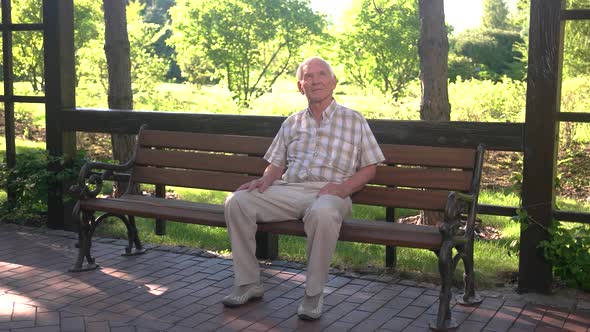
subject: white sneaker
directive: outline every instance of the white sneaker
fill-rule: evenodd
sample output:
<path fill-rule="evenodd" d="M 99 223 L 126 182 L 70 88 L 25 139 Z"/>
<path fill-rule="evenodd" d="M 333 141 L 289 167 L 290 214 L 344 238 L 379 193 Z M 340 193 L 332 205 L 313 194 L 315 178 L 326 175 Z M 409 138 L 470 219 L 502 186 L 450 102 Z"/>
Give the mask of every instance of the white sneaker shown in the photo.
<path fill-rule="evenodd" d="M 258 299 L 262 297 L 264 293 L 264 289 L 262 284 L 255 283 L 241 286 L 234 286 L 232 293 L 224 298 L 221 302 L 227 307 L 236 307 L 244 304 L 253 299 Z"/>
<path fill-rule="evenodd" d="M 314 320 L 319 319 L 322 313 L 323 301 L 323 292 L 315 296 L 308 296 L 306 293 L 302 302 L 298 308 L 297 313 L 299 318 L 303 320 Z"/>

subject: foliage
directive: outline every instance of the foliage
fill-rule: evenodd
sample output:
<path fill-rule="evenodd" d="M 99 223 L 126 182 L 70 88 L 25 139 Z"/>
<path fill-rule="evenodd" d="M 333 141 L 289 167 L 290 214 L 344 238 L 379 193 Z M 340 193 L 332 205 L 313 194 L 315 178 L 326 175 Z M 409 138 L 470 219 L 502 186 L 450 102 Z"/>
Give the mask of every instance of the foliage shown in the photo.
<path fill-rule="evenodd" d="M 581 225 L 573 227 L 567 227 L 558 221 L 554 221 L 550 229 L 550 240 L 542 241 L 540 245 L 543 249 L 545 257 L 553 266 L 553 272 L 569 285 L 568 286 L 579 288 L 586 291 L 590 291 L 590 227 L 586 225 Z"/>
<path fill-rule="evenodd" d="M 580 76 L 575 78 L 563 80 L 561 91 L 561 112 L 580 112 L 578 113 L 590 112 L 590 86 L 590 75 Z M 562 122 L 560 125 L 560 148 L 574 152 L 582 150 L 585 143 L 590 143 L 590 124 L 578 122 Z"/>
<path fill-rule="evenodd" d="M 565 26 L 564 41 L 563 66 L 562 70 L 564 79 L 579 76 L 588 76 L 590 73 L 590 37 L 590 21 L 586 20 L 576 20 L 574 21 L 566 21 Z M 522 42 L 520 48 L 524 50 L 528 49 L 529 16 L 530 10 L 530 1 L 524 0 L 518 0 L 515 13 L 512 19 L 513 25 L 521 27 L 520 33 L 522 37 Z M 566 0 L 566 8 L 571 9 L 585 9 L 590 8 L 590 0 Z M 528 60 L 525 52 L 520 60 L 526 64 Z"/>
<path fill-rule="evenodd" d="M 51 186 L 63 183 L 71 183 L 79 173 L 80 168 L 83 162 L 83 151 L 74 159 L 67 162 L 66 159 L 51 156 L 44 150 L 33 150 L 17 154 L 16 166 L 10 170 L 5 163 L 0 164 L 0 187 L 6 190 L 10 190 L 15 193 L 17 205 L 13 207 L 8 201 L 4 201 L 0 207 L 0 221 L 18 221 L 39 219 L 39 217 L 47 212 L 47 197 Z M 55 164 L 59 165 L 59 172 L 54 172 L 49 170 L 49 164 Z"/>
<path fill-rule="evenodd" d="M 225 0 L 221 1 L 203 0 L 195 1 L 181 0 L 170 10 L 173 34 L 169 42 L 175 47 L 178 55 L 177 60 L 185 74 L 196 70 L 201 76 L 215 69 L 214 74 L 223 79 L 228 88 L 242 106 L 247 106 L 251 100 L 269 91 L 277 79 L 288 70 L 293 70 L 294 65 L 299 61 L 298 53 L 302 46 L 321 34 L 325 24 L 324 18 L 316 14 L 310 9 L 308 0 Z"/>
<path fill-rule="evenodd" d="M 502 30 L 506 30 L 508 27 L 508 9 L 504 0 L 484 0 L 483 4 L 482 27 L 485 29 L 493 30 L 497 29 Z"/>
<path fill-rule="evenodd" d="M 416 0 L 363 0 L 360 11 L 354 19 L 351 28 L 340 37 L 339 56 L 339 62 L 343 64 L 348 78 L 365 89 L 376 88 L 382 93 L 395 100 L 403 96 L 407 86 L 418 74 L 418 60 L 417 45 L 419 34 L 419 20 Z"/>
<path fill-rule="evenodd" d="M 105 64 L 103 47 L 104 43 L 104 20 L 102 12 L 101 2 L 94 0 L 76 0 L 74 3 L 74 45 L 76 54 L 76 71 L 77 75 L 76 79 L 78 84 L 83 76 L 84 80 L 96 81 L 100 81 L 100 78 L 107 74 L 99 72 L 102 68 L 101 63 Z"/>
<path fill-rule="evenodd" d="M 590 20 L 577 20 L 575 21 L 567 21 L 565 25 L 563 67 L 563 73 L 564 77 L 590 76 Z M 568 1 L 572 7 L 586 9 L 590 8 L 590 0 L 580 0 L 576 1 Z"/>
<path fill-rule="evenodd" d="M 523 42 L 518 33 L 513 31 L 499 30 L 484 30 L 476 29 L 474 30 L 467 30 L 457 35 L 454 39 L 452 52 L 458 55 L 470 59 L 475 66 L 475 71 L 465 78 L 471 78 L 499 80 L 504 76 L 521 80 L 525 77 L 524 64 L 520 61 L 521 53 L 517 52 L 514 46 L 519 43 Z M 449 73 L 459 71 L 452 67 L 454 64 L 450 61 L 449 68 Z M 451 75 L 451 79 L 456 79 Z"/>
<path fill-rule="evenodd" d="M 76 45 L 77 73 L 81 89 L 78 91 L 78 95 L 87 94 L 94 96 L 95 100 L 106 100 L 108 74 L 104 48 L 104 20 L 99 2 L 87 0 L 88 1 L 76 1 L 75 15 L 80 15 L 80 19 L 76 18 L 76 26 L 77 32 Z M 162 81 L 168 69 L 169 61 L 158 56 L 154 49 L 154 44 L 165 31 L 160 29 L 158 25 L 145 22 L 141 14 L 144 6 L 137 0 L 128 1 L 127 10 L 127 23 L 130 45 L 131 70 L 134 99 L 139 105 L 146 104 L 157 82 Z M 93 86 L 87 90 L 83 89 L 89 85 Z M 89 18 L 93 20 L 92 24 L 88 23 Z M 89 97 L 84 95 L 84 100 Z"/>
<path fill-rule="evenodd" d="M 520 206 L 517 210 L 517 215 L 511 218 L 520 225 L 522 233 L 533 223 L 547 232 L 548 236 L 548 240 L 541 241 L 538 246 L 543 249 L 544 256 L 553 267 L 553 273 L 558 276 L 569 286 L 578 288 L 586 291 L 590 291 L 590 226 L 582 224 L 571 226 L 553 219 L 548 228 L 534 221 L 528 214 L 526 208 L 522 207 L 522 200 Z M 519 253 L 520 244 L 519 239 L 515 239 L 508 245 L 508 254 Z M 513 189 L 519 194 L 522 187 L 522 174 L 514 174 L 513 178 L 515 182 Z M 556 180 L 557 185 L 560 182 Z"/>
<path fill-rule="evenodd" d="M 30 83 L 34 91 L 43 91 L 45 83 L 43 58 L 43 37 L 42 32 L 34 31 L 20 31 L 13 34 L 14 69 L 14 74 L 17 80 L 26 81 Z M 13 22 L 20 23 L 39 23 L 43 22 L 42 13 L 42 0 L 13 0 L 12 7 Z"/>
<path fill-rule="evenodd" d="M 134 101 L 140 104 L 146 103 L 155 86 L 156 82 L 163 81 L 169 67 L 169 60 L 158 56 L 154 47 L 155 43 L 159 40 L 165 31 L 161 29 L 157 24 L 151 23 L 147 23 L 141 15 L 144 7 L 138 0 L 128 1 L 127 12 L 127 19 L 130 48 L 132 82 Z"/>
<path fill-rule="evenodd" d="M 176 55 L 175 49 L 167 44 L 167 39 L 171 36 L 170 23 L 170 17 L 167 11 L 175 4 L 175 0 L 140 0 L 141 4 L 144 5 L 141 14 L 143 17 L 145 22 L 157 25 L 159 29 L 163 29 L 164 32 L 159 39 L 155 42 L 153 46 L 155 53 L 158 57 L 166 59 L 171 62 L 166 75 L 166 79 L 178 82 L 182 81 L 180 69 L 174 59 Z"/>
<path fill-rule="evenodd" d="M 449 85 L 449 96 L 452 107 L 451 112 L 451 119 L 457 121 L 494 122 L 520 122 L 524 121 L 525 114 L 526 86 L 525 82 L 510 79 L 506 77 L 496 83 L 490 80 L 478 80 L 472 79 L 462 82 L 458 81 Z"/>

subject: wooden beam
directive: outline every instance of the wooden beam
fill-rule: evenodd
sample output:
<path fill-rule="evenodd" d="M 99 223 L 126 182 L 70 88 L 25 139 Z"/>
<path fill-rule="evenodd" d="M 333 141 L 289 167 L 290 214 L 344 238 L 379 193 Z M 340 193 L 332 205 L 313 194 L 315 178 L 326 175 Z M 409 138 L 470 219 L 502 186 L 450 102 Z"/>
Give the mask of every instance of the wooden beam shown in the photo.
<path fill-rule="evenodd" d="M 75 133 L 62 131 L 62 125 L 63 118 L 59 115 L 64 107 L 71 108 L 75 106 L 75 66 L 74 43 L 74 13 L 73 0 L 43 0 L 43 21 L 45 27 L 44 34 L 44 52 L 46 88 L 46 141 L 47 149 L 50 155 L 69 158 L 74 156 L 76 151 L 76 142 Z M 71 216 L 72 203 L 64 203 L 63 196 L 64 188 L 60 186 L 54 186 L 49 190 L 48 207 L 48 227 L 58 229 L 75 230 L 77 225 Z M 51 171 L 59 171 L 59 162 L 49 166 Z"/>
<path fill-rule="evenodd" d="M 14 98 L 13 47 L 13 34 L 11 30 L 6 29 L 2 31 L 3 72 L 4 102 L 4 110 L 5 136 L 6 146 L 5 151 L 7 168 L 11 169 L 15 167 L 16 163 L 15 129 Z M 11 5 L 11 0 L 1 0 L 2 16 L 2 22 L 5 26 L 12 24 Z M 16 192 L 8 187 L 7 192 L 7 202 L 9 207 L 13 207 L 17 204 Z"/>
<path fill-rule="evenodd" d="M 541 241 L 549 239 L 549 234 L 545 229 L 551 225 L 553 214 L 558 134 L 557 114 L 559 113 L 564 24 L 560 19 L 561 11 L 564 7 L 564 1 L 546 0 L 532 0 L 530 19 L 526 113 L 524 142 L 525 141 L 522 200 L 530 221 L 529 226 L 521 228 L 520 243 L 519 276 L 519 290 L 525 292 L 531 291 L 545 293 L 550 292 L 552 281 L 552 266 L 544 257 L 543 252 L 539 245 Z"/>
<path fill-rule="evenodd" d="M 561 221 L 576 222 L 581 223 L 590 224 L 590 213 L 586 212 L 563 211 L 554 211 L 553 215 L 556 219 Z"/>
<path fill-rule="evenodd" d="M 136 134 L 141 125 L 145 124 L 154 129 L 185 131 L 199 131 L 209 133 L 217 133 L 274 137 L 285 117 L 273 116 L 251 116 L 245 115 L 209 114 L 145 111 L 127 111 L 88 109 L 71 109 L 60 113 L 63 130 L 70 131 Z M 517 151 L 523 151 L 523 139 L 524 123 L 491 123 L 420 121 L 368 120 L 370 126 L 378 139 L 381 143 L 415 145 L 425 145 L 455 147 L 474 147 L 481 143 L 485 144 L 488 150 Z"/>
<path fill-rule="evenodd" d="M 562 112 L 558 114 L 558 119 L 559 121 L 568 122 L 586 122 L 586 123 L 590 122 L 590 113 L 572 112 Z"/>
<path fill-rule="evenodd" d="M 44 24 L 34 23 L 7 24 L 4 23 L 0 24 L 0 31 L 42 31 L 44 28 Z"/>
<path fill-rule="evenodd" d="M 11 102 L 18 103 L 45 103 L 45 97 L 43 96 L 17 96 L 15 95 L 9 98 L 8 96 L 0 95 L 0 102 L 6 102 L 10 100 Z"/>
<path fill-rule="evenodd" d="M 562 10 L 561 15 L 561 19 L 564 20 L 586 20 L 590 19 L 590 9 L 572 9 L 568 10 Z"/>

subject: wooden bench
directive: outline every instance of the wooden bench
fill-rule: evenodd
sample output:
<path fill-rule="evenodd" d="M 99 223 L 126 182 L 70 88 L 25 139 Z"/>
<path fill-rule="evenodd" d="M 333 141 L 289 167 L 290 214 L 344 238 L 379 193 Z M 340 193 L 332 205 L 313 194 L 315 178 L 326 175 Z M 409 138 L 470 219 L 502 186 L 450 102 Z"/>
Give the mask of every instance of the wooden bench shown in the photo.
<path fill-rule="evenodd" d="M 75 216 L 80 218 L 79 237 L 79 255 L 71 271 L 83 271 L 97 268 L 91 253 L 91 237 L 96 227 L 109 216 L 119 217 L 127 225 L 129 242 L 125 254 L 136 254 L 144 252 L 135 227 L 135 216 L 221 227 L 225 227 L 223 206 L 126 193 L 119 198 L 98 198 L 104 180 L 127 179 L 132 184 L 165 185 L 226 191 L 232 191 L 245 182 L 260 177 L 268 163 L 262 158 L 273 138 L 149 130 L 145 126 L 140 129 L 134 157 L 123 165 L 89 162 L 82 168 L 78 183 L 70 191 L 77 193 L 79 200 L 74 210 Z M 438 257 L 441 285 L 439 312 L 432 329 L 447 330 L 456 327 L 451 318 L 450 305 L 453 273 L 459 260 L 463 260 L 465 268 L 465 292 L 456 299 L 461 304 L 475 304 L 481 301 L 475 293 L 473 257 L 474 226 L 484 151 L 482 146 L 473 149 L 381 144 L 386 162 L 379 166 L 375 177 L 368 186 L 353 196 L 353 203 L 387 207 L 400 207 L 444 212 L 444 220 L 437 226 L 414 225 L 371 220 L 344 220 L 339 240 L 427 249 L 432 250 Z M 282 222 L 259 224 L 259 232 L 304 236 L 303 222 L 297 220 L 286 220 Z M 466 222 L 461 220 L 461 216 L 466 216 Z M 103 212 L 96 218 L 95 212 Z"/>

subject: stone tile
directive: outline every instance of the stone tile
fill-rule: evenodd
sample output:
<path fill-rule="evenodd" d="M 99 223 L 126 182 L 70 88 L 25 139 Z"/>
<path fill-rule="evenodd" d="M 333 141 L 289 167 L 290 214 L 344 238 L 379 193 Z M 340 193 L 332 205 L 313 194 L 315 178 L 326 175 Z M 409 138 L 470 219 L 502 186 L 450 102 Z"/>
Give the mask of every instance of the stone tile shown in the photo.
<path fill-rule="evenodd" d="M 394 318 L 385 323 L 381 328 L 396 331 L 401 331 L 411 324 L 413 320 L 411 319 L 400 317 L 394 317 Z"/>
<path fill-rule="evenodd" d="M 385 307 L 390 308 L 401 310 L 408 306 L 409 304 L 413 302 L 413 298 L 401 297 L 395 297 L 384 305 Z"/>
<path fill-rule="evenodd" d="M 399 317 L 414 319 L 418 317 L 425 312 L 426 308 L 422 307 L 412 306 L 408 306 L 400 311 L 397 315 Z"/>
<path fill-rule="evenodd" d="M 332 332 L 348 331 L 354 327 L 354 324 L 341 321 L 337 321 L 331 325 L 321 331 Z"/>
<path fill-rule="evenodd" d="M 469 315 L 468 320 L 470 321 L 474 321 L 479 322 L 486 323 L 496 314 L 495 310 L 486 309 L 482 308 L 477 308 Z"/>
<path fill-rule="evenodd" d="M 88 322 L 86 325 L 86 332 L 107 332 L 111 331 L 108 322 L 104 321 L 100 321 L 96 322 Z"/>
<path fill-rule="evenodd" d="M 467 320 L 460 324 L 457 330 L 457 332 L 465 332 L 482 331 L 484 327 L 486 324 L 485 322 L 471 321 Z"/>
<path fill-rule="evenodd" d="M 62 318 L 61 321 L 61 330 L 64 331 L 83 331 L 85 328 L 85 324 L 84 319 L 85 318 L 77 316 L 79 317 L 72 317 Z"/>
<path fill-rule="evenodd" d="M 357 308 L 358 310 L 370 312 L 374 312 L 385 305 L 388 302 L 380 300 L 375 300 L 371 299 L 363 303 L 358 307 Z"/>
<path fill-rule="evenodd" d="M 520 313 L 521 309 L 513 307 L 500 307 L 494 316 L 486 326 L 486 329 L 493 331 L 506 331 L 513 325 Z"/>
<path fill-rule="evenodd" d="M 55 325 L 51 326 L 43 326 L 35 327 L 21 328 L 13 329 L 10 331 L 17 332 L 60 332 L 60 326 L 58 325 Z"/>
<path fill-rule="evenodd" d="M 50 311 L 48 312 L 37 312 L 36 317 L 36 325 L 39 326 L 44 326 L 59 325 L 60 323 L 60 317 L 59 312 L 54 311 Z"/>

